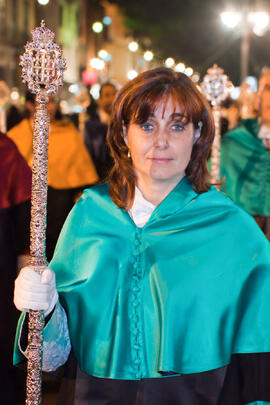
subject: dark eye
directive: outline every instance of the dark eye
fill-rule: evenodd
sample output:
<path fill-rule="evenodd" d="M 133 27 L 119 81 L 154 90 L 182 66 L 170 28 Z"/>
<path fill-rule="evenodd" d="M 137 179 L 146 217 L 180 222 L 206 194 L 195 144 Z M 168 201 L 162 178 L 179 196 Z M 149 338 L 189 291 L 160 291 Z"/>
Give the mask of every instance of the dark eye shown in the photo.
<path fill-rule="evenodd" d="M 180 132 L 184 130 L 184 125 L 180 123 L 176 124 L 173 124 L 171 127 L 173 131 L 175 131 Z"/>
<path fill-rule="evenodd" d="M 153 124 L 146 122 L 148 123 L 141 124 L 140 126 L 143 131 L 148 132 L 152 131 L 154 127 L 153 128 Z"/>

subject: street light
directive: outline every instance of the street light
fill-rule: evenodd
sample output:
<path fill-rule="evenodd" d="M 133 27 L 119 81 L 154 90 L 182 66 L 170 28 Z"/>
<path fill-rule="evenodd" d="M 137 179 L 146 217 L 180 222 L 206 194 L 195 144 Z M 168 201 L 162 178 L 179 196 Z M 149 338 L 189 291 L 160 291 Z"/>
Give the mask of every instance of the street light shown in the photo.
<path fill-rule="evenodd" d="M 112 55 L 104 49 L 100 49 L 102 50 L 99 50 L 98 55 L 98 57 L 102 59 L 106 62 L 110 62 L 112 58 Z"/>
<path fill-rule="evenodd" d="M 96 33 L 101 33 L 103 30 L 103 24 L 101 22 L 97 21 L 98 22 L 93 23 L 92 28 L 92 30 Z"/>
<path fill-rule="evenodd" d="M 257 36 L 261 36 L 265 34 L 266 31 L 269 24 L 269 17 L 267 13 L 265 12 L 258 12 L 254 13 L 249 13 L 248 18 L 249 22 L 253 24 L 253 31 Z"/>
<path fill-rule="evenodd" d="M 194 83 L 198 83 L 200 79 L 200 77 L 199 73 L 195 72 L 192 76 L 191 78 Z"/>
<path fill-rule="evenodd" d="M 252 12 L 244 9 L 242 13 L 233 11 L 227 11 L 220 14 L 220 18 L 224 25 L 231 29 L 235 28 L 239 25 L 241 36 L 241 82 L 243 82 L 248 75 L 248 69 L 250 46 L 250 38 L 251 30 L 258 36 L 262 36 L 266 31 L 268 27 L 269 23 L 269 15 L 265 12 L 262 11 L 258 12 Z"/>
<path fill-rule="evenodd" d="M 177 64 L 174 68 L 175 71 L 177 72 L 181 72 L 181 73 L 185 72 L 186 67 L 184 63 L 181 62 Z"/>
<path fill-rule="evenodd" d="M 76 83 L 72 84 L 71 84 L 68 89 L 70 93 L 75 94 L 77 93 L 79 89 L 79 85 Z"/>
<path fill-rule="evenodd" d="M 129 80 L 131 80 L 138 76 L 138 72 L 136 70 L 132 69 L 128 71 L 127 76 Z"/>
<path fill-rule="evenodd" d="M 90 93 L 95 100 L 97 100 L 100 96 L 100 87 L 101 87 L 99 83 L 95 83 L 97 84 L 92 85 L 90 92 Z"/>
<path fill-rule="evenodd" d="M 131 41 L 128 45 L 128 49 L 132 52 L 136 52 L 137 51 L 139 46 L 137 42 L 135 41 Z"/>
<path fill-rule="evenodd" d="M 101 49 L 100 51 L 99 49 L 98 55 L 101 59 L 106 60 L 107 55 L 108 57 L 108 53 L 105 49 Z"/>
<path fill-rule="evenodd" d="M 166 67 L 171 68 L 174 66 L 175 62 L 175 60 L 173 58 L 169 57 L 165 60 L 165 63 Z"/>
<path fill-rule="evenodd" d="M 222 12 L 220 15 L 220 17 L 224 25 L 225 25 L 229 28 L 233 29 L 234 28 L 238 25 L 241 20 L 241 14 L 238 12 L 230 11 L 226 11 L 228 12 Z"/>
<path fill-rule="evenodd" d="M 184 72 L 186 75 L 190 77 L 191 75 L 192 77 L 193 71 L 194 73 L 193 68 L 189 67 L 188 67 L 187 67 Z"/>
<path fill-rule="evenodd" d="M 104 25 L 109 26 L 112 22 L 112 21 L 111 17 L 107 16 L 104 16 L 103 20 L 102 21 Z"/>
<path fill-rule="evenodd" d="M 145 52 L 143 56 L 146 61 L 148 62 L 152 61 L 152 60 L 154 56 L 153 52 L 149 50 Z"/>
<path fill-rule="evenodd" d="M 12 88 L 10 93 L 10 97 L 13 102 L 17 102 L 19 100 L 20 96 L 20 95 L 17 88 L 13 87 L 15 88 Z"/>
<path fill-rule="evenodd" d="M 101 59 L 97 58 L 92 58 L 90 61 L 90 66 L 95 69 L 98 70 L 103 70 L 105 66 L 105 62 Z"/>
<path fill-rule="evenodd" d="M 49 0 L 38 0 L 38 3 L 41 5 L 47 5 L 49 2 Z"/>

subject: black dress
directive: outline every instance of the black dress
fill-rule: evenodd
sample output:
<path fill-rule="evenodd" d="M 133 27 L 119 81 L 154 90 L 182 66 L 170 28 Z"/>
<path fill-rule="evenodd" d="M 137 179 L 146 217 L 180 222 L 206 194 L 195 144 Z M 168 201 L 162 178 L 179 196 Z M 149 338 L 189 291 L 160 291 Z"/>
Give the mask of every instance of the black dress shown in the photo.
<path fill-rule="evenodd" d="M 270 353 L 233 354 L 230 364 L 224 367 L 200 373 L 180 375 L 176 375 L 172 372 L 164 373 L 164 378 L 150 378 L 138 380 L 120 380 L 90 376 L 81 371 L 72 352 L 65 367 L 58 400 L 58 404 L 73 405 L 245 405 L 261 401 L 259 405 L 270 404 L 270 387 L 269 383 L 270 367 Z"/>

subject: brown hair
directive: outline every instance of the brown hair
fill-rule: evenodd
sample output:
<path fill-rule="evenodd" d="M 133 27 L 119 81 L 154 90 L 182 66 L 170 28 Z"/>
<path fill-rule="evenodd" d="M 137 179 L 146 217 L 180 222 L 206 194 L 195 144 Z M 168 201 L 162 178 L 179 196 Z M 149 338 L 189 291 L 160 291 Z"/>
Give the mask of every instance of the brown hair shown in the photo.
<path fill-rule="evenodd" d="M 123 127 L 127 128 L 131 122 L 144 123 L 155 110 L 161 100 L 165 100 L 165 106 L 169 97 L 172 97 L 174 105 L 179 104 L 188 122 L 193 122 L 194 128 L 198 128 L 198 122 L 202 123 L 201 135 L 194 145 L 189 163 L 186 169 L 186 174 L 196 192 L 201 193 L 208 191 L 210 186 L 208 180 L 209 175 L 207 167 L 207 160 L 210 154 L 211 147 L 214 137 L 214 122 L 209 104 L 193 82 L 185 75 L 164 67 L 160 67 L 144 72 L 131 81 L 127 82 L 117 94 L 113 107 L 110 127 L 107 135 L 107 139 L 114 164 L 109 175 L 109 192 L 112 199 L 120 208 L 129 209 L 133 201 L 136 181 L 136 177 L 132 162 L 128 155 L 128 148 L 124 140 Z"/>

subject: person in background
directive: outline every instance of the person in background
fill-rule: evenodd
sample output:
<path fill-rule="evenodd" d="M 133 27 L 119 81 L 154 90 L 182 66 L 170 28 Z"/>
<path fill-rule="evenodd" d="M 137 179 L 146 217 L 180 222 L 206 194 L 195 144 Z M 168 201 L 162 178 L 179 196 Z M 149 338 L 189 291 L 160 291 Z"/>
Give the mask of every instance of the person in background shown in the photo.
<path fill-rule="evenodd" d="M 108 141 L 114 164 L 109 176 L 109 182 L 86 190 L 69 215 L 61 233 L 53 259 L 41 276 L 28 267 L 22 269 L 15 283 L 14 303 L 19 310 L 40 309 L 48 317 L 44 335 L 43 370 L 54 370 L 66 361 L 72 347 L 78 363 L 77 378 L 69 397 L 77 405 L 199 405 L 261 405 L 270 403 L 270 251 L 268 242 L 252 218 L 229 199 L 209 184 L 207 160 L 214 136 L 214 123 L 209 105 L 190 78 L 165 67 L 160 67 L 143 73 L 127 83 L 117 94 L 113 107 L 111 122 L 108 133 Z M 23 312 L 19 323 L 14 356 L 15 363 L 22 361 L 27 347 L 22 340 L 27 313 Z"/>
<path fill-rule="evenodd" d="M 18 107 L 12 104 L 7 108 L 6 117 L 6 121 L 7 131 L 8 131 L 16 125 L 20 123 L 22 121 L 23 117 L 22 113 L 21 112 Z"/>
<path fill-rule="evenodd" d="M 0 295 L 1 299 L 0 314 L 1 331 L 0 332 L 0 351 L 1 363 L 0 380 L 1 403 L 8 405 L 14 405 L 23 400 L 24 382 L 24 373 L 12 365 L 12 357 L 14 337 L 14 329 L 18 320 L 19 314 L 14 307 L 13 302 L 13 295 L 14 281 L 20 268 L 26 265 L 29 258 L 29 248 L 30 240 L 29 236 L 30 222 L 31 175 L 31 171 L 25 160 L 19 152 L 15 144 L 4 134 L 0 132 Z"/>
<path fill-rule="evenodd" d="M 256 118 L 258 112 L 256 106 L 256 92 L 252 87 L 247 81 L 243 81 L 243 82 L 240 87 L 240 95 L 239 93 L 238 103 L 240 112 L 240 116 L 242 120 L 250 118 Z"/>
<path fill-rule="evenodd" d="M 256 102 L 256 108 L 258 112 L 258 118 L 252 118 L 241 121 L 239 126 L 228 132 L 222 137 L 221 148 L 221 177 L 223 180 L 222 191 L 226 193 L 232 200 L 254 217 L 266 235 L 270 240 L 270 224 L 269 220 L 270 212 L 270 201 L 269 197 L 270 193 L 270 70 L 260 78 Z"/>
<path fill-rule="evenodd" d="M 73 113 L 69 115 L 69 117 L 76 127 L 80 133 L 83 139 L 84 137 L 85 128 L 85 124 L 88 120 L 98 119 L 97 110 L 98 107 L 96 102 L 90 93 L 88 86 L 86 87 L 81 87 L 76 95 L 75 99 L 76 105 L 83 109 L 78 113 Z"/>
<path fill-rule="evenodd" d="M 52 257 L 57 239 L 63 224 L 78 195 L 84 188 L 97 182 L 98 178 L 94 165 L 78 132 L 73 124 L 60 119 L 60 114 L 57 108 L 58 105 L 54 97 L 51 97 L 48 106 L 48 110 L 50 118 L 49 146 L 48 153 L 48 201 L 47 224 L 47 257 L 49 261 Z M 34 97 L 31 93 L 27 93 L 25 108 L 26 106 L 27 117 L 19 124 L 11 129 L 7 134 L 16 144 L 19 150 L 26 160 L 29 166 L 32 167 L 33 154 L 32 151 L 33 129 L 33 117 L 35 109 Z"/>
<path fill-rule="evenodd" d="M 228 98 L 222 103 L 221 108 L 221 135 L 223 135 L 230 130 L 231 130 L 236 127 L 239 123 L 240 119 L 240 113 L 239 106 L 238 102 L 230 98 Z"/>
<path fill-rule="evenodd" d="M 111 82 L 105 82 L 100 89 L 100 96 L 97 102 L 98 107 L 96 116 L 89 120 L 85 125 L 85 132 L 84 137 L 86 146 L 92 158 L 101 181 L 106 179 L 112 166 L 112 158 L 111 158 L 106 140 L 106 135 L 111 116 L 112 105 L 116 92 L 116 88 Z"/>

